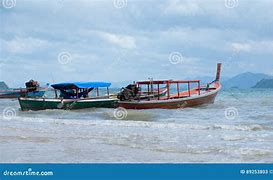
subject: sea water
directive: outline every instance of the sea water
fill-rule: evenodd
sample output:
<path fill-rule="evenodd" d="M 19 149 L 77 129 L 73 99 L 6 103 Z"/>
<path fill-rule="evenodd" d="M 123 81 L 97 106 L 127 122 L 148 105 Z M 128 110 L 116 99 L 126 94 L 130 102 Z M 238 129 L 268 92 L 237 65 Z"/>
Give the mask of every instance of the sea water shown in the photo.
<path fill-rule="evenodd" d="M 68 111 L 62 110 L 29 111 L 23 112 L 19 110 L 19 104 L 17 100 L 0 100 L 0 152 L 0 162 L 68 162 L 72 163 L 85 162 L 153 162 L 157 163 L 162 162 L 178 163 L 183 162 L 221 162 L 273 162 L 273 90 L 236 90 L 220 91 L 214 104 L 193 108 L 170 110 L 156 109 L 148 110 L 100 109 L 89 109 Z"/>

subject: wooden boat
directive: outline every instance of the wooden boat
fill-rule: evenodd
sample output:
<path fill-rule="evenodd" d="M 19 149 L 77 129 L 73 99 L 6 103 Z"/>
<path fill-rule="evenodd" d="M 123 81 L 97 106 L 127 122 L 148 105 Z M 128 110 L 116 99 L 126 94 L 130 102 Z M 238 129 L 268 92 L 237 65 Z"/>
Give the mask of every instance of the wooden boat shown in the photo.
<path fill-rule="evenodd" d="M 95 108 L 112 108 L 117 106 L 118 99 L 116 97 L 112 97 L 109 93 L 109 87 L 112 83 L 102 82 L 75 82 L 71 83 L 63 83 L 50 85 L 54 88 L 55 98 L 36 98 L 20 97 L 18 98 L 22 111 L 31 110 L 59 109 L 65 109 L 70 110 L 74 109 Z M 99 88 L 103 87 L 107 89 L 107 94 L 102 96 L 99 95 Z M 89 97 L 89 93 L 95 91 L 96 91 L 96 97 Z"/>
<path fill-rule="evenodd" d="M 26 88 L 12 88 L 14 89 L 9 88 L 5 90 L 1 90 L 0 93 L 0 98 L 10 98 L 27 97 L 42 97 L 44 96 L 46 91 L 48 90 L 48 86 L 40 87 L 39 83 L 37 81 L 31 80 L 27 82 L 26 83 Z"/>
<path fill-rule="evenodd" d="M 215 80 L 203 86 L 200 85 L 200 80 L 164 80 L 152 81 L 152 83 L 150 81 L 143 81 L 138 83 L 136 87 L 140 87 L 142 85 L 149 86 L 153 84 L 153 86 L 157 86 L 157 89 L 159 89 L 160 85 L 167 85 L 167 95 L 162 97 L 159 96 L 155 98 L 139 99 L 132 97 L 123 101 L 119 101 L 118 106 L 128 109 L 150 109 L 155 108 L 172 109 L 190 107 L 199 106 L 201 105 L 213 103 L 217 95 L 221 88 L 220 77 L 221 67 L 221 63 L 217 63 L 217 72 Z M 170 88 L 172 85 L 176 85 L 176 92 L 172 94 Z M 183 91 L 180 91 L 180 87 L 184 84 L 187 86 L 187 90 Z M 197 87 L 191 88 L 191 84 L 197 84 Z M 148 88 L 149 89 L 152 87 Z"/>
<path fill-rule="evenodd" d="M 24 96 L 31 97 L 40 97 L 44 96 L 46 91 L 47 91 L 47 88 L 41 88 L 38 90 L 33 92 L 29 92 L 25 89 L 21 88 L 23 89 L 11 89 L 4 91 L 0 91 L 0 98 L 16 98 Z"/>

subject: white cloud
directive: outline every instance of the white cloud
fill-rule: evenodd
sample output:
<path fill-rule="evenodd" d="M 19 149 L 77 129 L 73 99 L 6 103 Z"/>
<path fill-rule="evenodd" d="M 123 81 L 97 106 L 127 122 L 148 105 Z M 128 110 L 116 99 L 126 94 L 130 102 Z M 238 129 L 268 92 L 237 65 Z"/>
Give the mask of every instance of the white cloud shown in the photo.
<path fill-rule="evenodd" d="M 135 38 L 131 36 L 123 35 L 111 34 L 113 33 L 100 32 L 99 34 L 102 38 L 108 42 L 119 46 L 123 48 L 129 49 L 133 49 L 136 48 Z"/>
<path fill-rule="evenodd" d="M 191 1 L 183 2 L 175 0 L 176 1 L 171 1 L 165 10 L 165 14 L 177 14 L 186 16 L 199 14 L 203 11 L 202 10 L 199 5 L 200 4 Z"/>
<path fill-rule="evenodd" d="M 244 51 L 248 51 L 246 52 L 250 51 L 252 46 L 250 45 L 252 44 L 244 43 L 231 43 L 230 45 L 233 51 L 239 52 Z"/>
<path fill-rule="evenodd" d="M 13 38 L 15 39 L 9 40 L 1 40 L 3 44 L 3 48 L 8 52 L 13 53 L 19 53 L 26 54 L 34 52 L 45 48 L 49 47 L 50 43 L 48 41 L 35 38 L 29 37 L 22 37 L 24 38 L 18 37 Z"/>
<path fill-rule="evenodd" d="M 262 53 L 260 54 L 266 53 L 273 54 L 273 40 L 264 40 L 262 41 L 252 41 L 251 43 L 254 48 L 254 50 L 258 53 Z"/>
<path fill-rule="evenodd" d="M 79 35 L 83 36 L 84 37 L 92 38 L 99 37 L 108 43 L 119 46 L 120 47 L 127 49 L 132 49 L 136 48 L 136 41 L 135 37 L 127 35 L 124 35 L 112 33 L 102 31 L 92 30 L 87 30 L 83 29 L 85 30 L 79 30 Z"/>
<path fill-rule="evenodd" d="M 269 40 L 264 40 L 258 41 L 248 40 L 248 41 L 241 43 L 243 42 L 236 42 L 230 43 L 230 47 L 232 51 L 243 52 L 247 52 L 253 54 L 273 54 L 273 41 Z"/>

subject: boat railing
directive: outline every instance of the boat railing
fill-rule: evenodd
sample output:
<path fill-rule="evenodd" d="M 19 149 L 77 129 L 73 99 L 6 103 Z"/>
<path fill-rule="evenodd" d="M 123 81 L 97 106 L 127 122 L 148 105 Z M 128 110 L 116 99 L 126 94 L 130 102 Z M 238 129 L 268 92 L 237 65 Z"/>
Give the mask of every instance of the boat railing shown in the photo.
<path fill-rule="evenodd" d="M 165 99 L 180 98 L 187 97 L 191 97 L 192 94 L 196 94 L 196 92 L 199 96 L 201 92 L 200 80 L 160 80 L 154 81 L 151 80 L 147 81 L 141 81 L 136 83 L 138 87 L 142 86 L 143 85 L 147 85 L 147 94 L 154 93 L 154 88 L 150 86 L 152 85 L 156 85 L 157 86 L 158 100 L 160 99 L 160 85 L 166 85 L 167 91 L 167 98 Z M 172 84 L 176 84 L 176 86 L 177 94 L 173 95 L 171 95 L 170 89 Z M 186 92 L 180 92 L 180 85 L 183 84 L 187 84 L 187 94 L 184 93 Z M 198 87 L 194 89 L 191 89 L 191 84 L 197 84 Z M 150 91 L 153 90 L 152 92 Z"/>

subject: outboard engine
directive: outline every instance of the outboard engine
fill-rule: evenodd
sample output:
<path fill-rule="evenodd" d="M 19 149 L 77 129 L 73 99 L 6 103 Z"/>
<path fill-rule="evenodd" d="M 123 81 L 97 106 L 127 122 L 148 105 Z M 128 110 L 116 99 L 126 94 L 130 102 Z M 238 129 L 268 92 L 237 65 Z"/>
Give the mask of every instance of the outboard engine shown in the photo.
<path fill-rule="evenodd" d="M 32 92 L 37 90 L 40 85 L 39 85 L 38 81 L 31 80 L 27 82 L 26 81 L 25 85 L 28 92 Z"/>
<path fill-rule="evenodd" d="M 135 84 L 130 84 L 126 87 L 121 89 L 122 90 L 118 93 L 117 97 L 120 101 L 131 100 L 137 99 L 139 95 L 138 92 L 139 94 L 140 88 Z"/>

